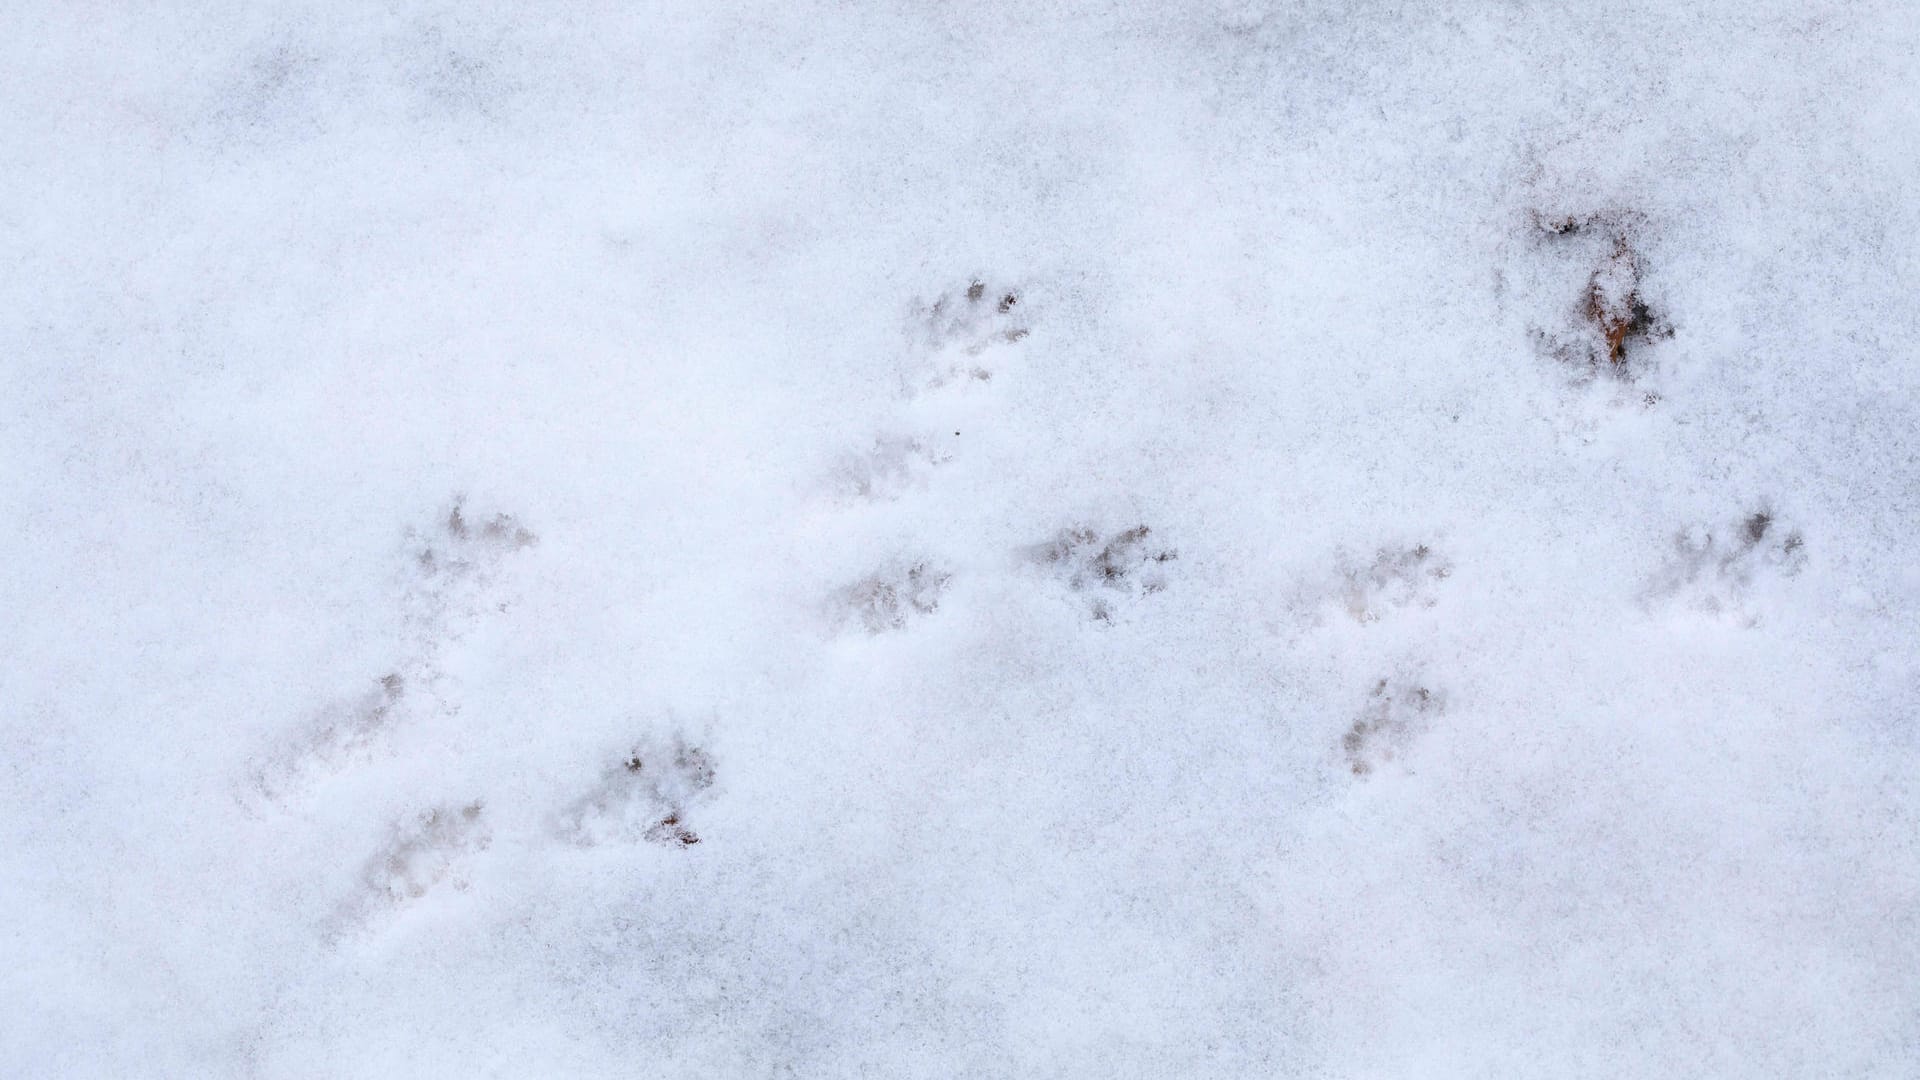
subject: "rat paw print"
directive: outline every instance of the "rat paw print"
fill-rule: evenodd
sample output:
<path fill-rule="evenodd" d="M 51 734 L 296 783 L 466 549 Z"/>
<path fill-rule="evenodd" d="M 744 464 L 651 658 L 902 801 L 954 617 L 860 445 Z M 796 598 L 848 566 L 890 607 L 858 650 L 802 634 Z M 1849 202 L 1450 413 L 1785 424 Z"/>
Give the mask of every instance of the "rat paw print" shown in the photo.
<path fill-rule="evenodd" d="M 1792 578 L 1807 564 L 1803 533 L 1780 523 L 1772 510 L 1761 507 L 1720 531 L 1695 526 L 1676 535 L 1668 564 L 1647 591 L 1647 600 L 1671 602 L 1683 608 L 1751 627 L 1759 623 L 1758 614 L 1748 610 L 1750 594 L 1768 578 Z"/>
<path fill-rule="evenodd" d="M 974 278 L 965 288 L 953 290 L 918 308 L 912 321 L 918 370 L 910 376 L 910 390 L 915 393 L 959 385 L 992 381 L 998 361 L 994 354 L 1026 339 L 1030 332 L 1024 299 L 1018 289 Z"/>
<path fill-rule="evenodd" d="M 1644 288 L 1645 264 L 1640 238 L 1647 226 L 1639 214 L 1618 211 L 1573 215 L 1534 215 L 1535 238 L 1565 264 L 1572 265 L 1583 279 L 1564 317 L 1549 325 L 1535 327 L 1534 336 L 1542 352 L 1568 366 L 1580 383 L 1602 378 L 1631 384 L 1649 369 L 1648 350 L 1654 342 L 1674 336 L 1672 327 L 1653 305 Z M 1645 404 L 1658 402 L 1658 393 L 1641 393 Z"/>
<path fill-rule="evenodd" d="M 837 591 L 831 603 L 833 620 L 842 625 L 857 624 L 870 634 L 905 630 L 913 621 L 936 612 L 952 576 L 923 560 L 906 566 L 884 570 Z"/>
<path fill-rule="evenodd" d="M 282 746 L 255 759 L 249 778 L 250 792 L 271 805 L 305 793 L 329 776 L 374 761 L 399 720 L 407 695 L 406 681 L 399 673 L 390 673 L 357 699 L 325 709 Z"/>
<path fill-rule="evenodd" d="M 500 568 L 509 556 L 538 544 L 538 538 L 509 514 L 499 513 L 473 518 L 465 512 L 464 499 L 458 498 L 436 527 L 410 536 L 412 578 L 408 591 L 408 621 L 430 649 L 442 639 L 459 636 L 458 620 L 491 610 L 506 611 L 509 600 L 490 595 Z"/>
<path fill-rule="evenodd" d="M 1413 607 L 1430 608 L 1436 605 L 1435 591 L 1438 584 L 1451 576 L 1452 564 L 1427 545 L 1420 544 L 1409 547 L 1380 548 L 1371 560 L 1363 562 L 1343 554 L 1339 560 L 1340 584 L 1336 590 L 1341 607 L 1355 621 L 1364 625 L 1377 622 L 1389 611 Z"/>
<path fill-rule="evenodd" d="M 901 436 L 882 436 L 874 439 L 872 445 L 862 452 L 844 455 L 833 470 L 833 490 L 841 499 L 880 502 L 897 500 L 908 492 L 924 485 L 929 471 L 951 460 L 949 455 L 935 451 L 919 439 Z"/>
<path fill-rule="evenodd" d="M 705 799 L 715 780 L 715 767 L 710 754 L 678 737 L 670 741 L 639 743 L 604 770 L 597 786 L 561 816 L 560 833 L 567 841 L 583 847 L 644 841 L 670 847 L 689 847 L 702 841 L 685 820 L 690 807 Z"/>
<path fill-rule="evenodd" d="M 364 928 L 377 919 L 391 918 L 444 885 L 460 891 L 470 887 L 465 867 L 473 856 L 490 848 L 492 839 L 481 801 L 466 804 L 435 807 L 393 828 L 388 842 L 365 863 L 356 893 L 341 904 L 336 920 L 339 929 Z"/>
<path fill-rule="evenodd" d="M 1354 776 L 1363 777 L 1370 775 L 1403 757 L 1414 739 L 1429 727 L 1431 718 L 1442 710 L 1443 704 L 1438 695 L 1424 686 L 1405 681 L 1381 679 L 1373 687 L 1364 706 L 1341 740 L 1342 751 L 1349 770 Z"/>
<path fill-rule="evenodd" d="M 1177 551 L 1150 542 L 1151 529 L 1143 523 L 1107 537 L 1086 525 L 1064 529 L 1054 540 L 1028 550 L 1029 560 L 1061 577 L 1069 589 L 1087 597 L 1091 618 L 1101 622 L 1113 622 L 1117 612 L 1116 604 L 1165 590 L 1167 565 L 1178 558 Z"/>

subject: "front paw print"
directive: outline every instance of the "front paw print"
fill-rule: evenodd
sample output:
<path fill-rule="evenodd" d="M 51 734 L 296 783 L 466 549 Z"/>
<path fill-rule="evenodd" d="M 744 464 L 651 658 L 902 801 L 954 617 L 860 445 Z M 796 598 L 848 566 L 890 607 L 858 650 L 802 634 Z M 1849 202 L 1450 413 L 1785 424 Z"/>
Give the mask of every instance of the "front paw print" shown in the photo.
<path fill-rule="evenodd" d="M 994 354 L 1025 341 L 1031 331 L 1025 299 L 1018 288 L 974 278 L 964 288 L 947 291 L 930 303 L 918 306 L 912 322 L 919 368 L 910 379 L 914 393 L 967 384 L 991 382 L 1001 360 Z"/>

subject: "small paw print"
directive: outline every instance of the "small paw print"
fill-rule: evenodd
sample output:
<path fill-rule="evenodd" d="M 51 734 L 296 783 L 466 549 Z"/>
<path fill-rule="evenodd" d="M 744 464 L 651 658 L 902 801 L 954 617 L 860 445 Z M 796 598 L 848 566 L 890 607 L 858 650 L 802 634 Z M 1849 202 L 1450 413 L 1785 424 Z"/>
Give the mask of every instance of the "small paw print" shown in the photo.
<path fill-rule="evenodd" d="M 1603 377 L 1630 384 L 1648 369 L 1646 351 L 1655 342 L 1673 336 L 1673 329 L 1648 296 L 1644 286 L 1645 264 L 1641 239 L 1648 226 L 1641 215 L 1626 210 L 1573 215 L 1534 215 L 1535 237 L 1546 246 L 1585 271 L 1585 280 L 1567 316 L 1551 327 L 1535 327 L 1534 336 L 1542 351 L 1567 365 L 1581 383 Z M 1638 397 L 1646 406 L 1658 402 L 1658 394 L 1643 393 Z"/>
<path fill-rule="evenodd" d="M 1807 560 L 1805 539 L 1800 530 L 1782 524 L 1771 509 L 1760 507 L 1719 531 L 1697 525 L 1676 535 L 1667 565 L 1645 593 L 1648 600 L 1663 600 L 1711 616 L 1729 618 L 1745 626 L 1757 625 L 1760 617 L 1748 609 L 1749 594 L 1766 578 L 1792 578 L 1804 568 Z"/>
<path fill-rule="evenodd" d="M 610 843 L 644 841 L 671 847 L 690 847 L 702 841 L 686 821 L 690 808 L 705 800 L 715 781 L 715 765 L 708 752 L 678 736 L 668 741 L 641 741 L 604 770 L 597 785 L 562 815 L 560 830 L 562 837 L 582 848 Z"/>
<path fill-rule="evenodd" d="M 899 499 L 908 492 L 925 484 L 926 474 L 951 459 L 948 455 L 931 448 L 923 439 L 901 436 L 879 436 L 863 451 L 846 454 L 837 462 L 833 471 L 833 489 L 842 499 L 884 502 Z"/>
<path fill-rule="evenodd" d="M 1432 717 L 1442 711 L 1443 703 L 1440 697 L 1426 686 L 1417 683 L 1383 678 L 1375 682 L 1361 711 L 1340 741 L 1348 769 L 1354 776 L 1365 777 L 1392 763 L 1404 755 L 1413 740 L 1429 726 Z"/>
<path fill-rule="evenodd" d="M 918 359 L 910 388 L 915 393 L 959 385 L 992 382 L 998 362 L 995 352 L 1018 344 L 1030 335 L 1025 302 L 1019 289 L 974 278 L 966 287 L 948 292 L 918 309 L 913 320 L 914 352 Z"/>
<path fill-rule="evenodd" d="M 1086 525 L 1065 528 L 1051 541 L 1028 550 L 1029 560 L 1054 572 L 1073 592 L 1087 596 L 1090 616 L 1100 622 L 1113 622 L 1117 612 L 1116 604 L 1163 591 L 1167 586 L 1167 566 L 1178 558 L 1178 552 L 1151 542 L 1152 530 L 1144 523 L 1108 536 Z"/>
<path fill-rule="evenodd" d="M 922 560 L 880 571 L 837 591 L 831 602 L 833 620 L 842 624 L 856 623 L 871 634 L 904 630 L 913 622 L 936 612 L 952 576 L 929 562 Z"/>
<path fill-rule="evenodd" d="M 1412 607 L 1429 608 L 1436 605 L 1435 588 L 1451 576 L 1453 567 L 1449 561 L 1425 543 L 1411 546 L 1380 548 L 1370 561 L 1363 562 L 1344 555 L 1339 560 L 1339 599 L 1345 612 L 1359 624 L 1377 623 L 1388 611 Z"/>
<path fill-rule="evenodd" d="M 492 837 L 481 801 L 437 806 L 395 825 L 384 845 L 368 859 L 361 872 L 358 889 L 338 906 L 335 921 L 337 930 L 364 929 L 377 920 L 396 916 L 443 885 L 461 891 L 469 887 L 468 862 L 491 846 Z"/>

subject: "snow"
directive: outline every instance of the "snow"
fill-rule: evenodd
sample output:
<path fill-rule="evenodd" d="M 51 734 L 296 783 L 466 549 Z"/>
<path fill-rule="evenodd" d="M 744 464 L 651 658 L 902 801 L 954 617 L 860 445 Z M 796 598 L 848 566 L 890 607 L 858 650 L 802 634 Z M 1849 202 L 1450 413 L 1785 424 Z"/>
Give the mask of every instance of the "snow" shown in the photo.
<path fill-rule="evenodd" d="M 21 1 L 0 17 L 0 795 L 0 1068 L 9 1075 L 93 1077 L 842 1076 L 1911 1076 L 1920 1066 L 1920 560 L 1920 61 L 1920 19 L 1902 2 L 1414 3 L 512 5 L 67 5 Z"/>

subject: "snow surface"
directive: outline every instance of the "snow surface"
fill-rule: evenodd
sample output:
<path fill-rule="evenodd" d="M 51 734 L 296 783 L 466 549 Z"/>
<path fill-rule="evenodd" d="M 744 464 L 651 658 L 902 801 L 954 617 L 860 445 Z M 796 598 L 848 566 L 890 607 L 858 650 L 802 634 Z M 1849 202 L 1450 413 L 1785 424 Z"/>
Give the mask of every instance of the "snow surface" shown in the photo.
<path fill-rule="evenodd" d="M 1178 4 L 79 4 L 17 0 L 0 13 L 0 926 L 0 1072 L 17 1077 L 1911 1077 L 1920 1074 L 1920 238 L 1920 16 L 1909 0 L 1574 3 L 1196 0 Z"/>

